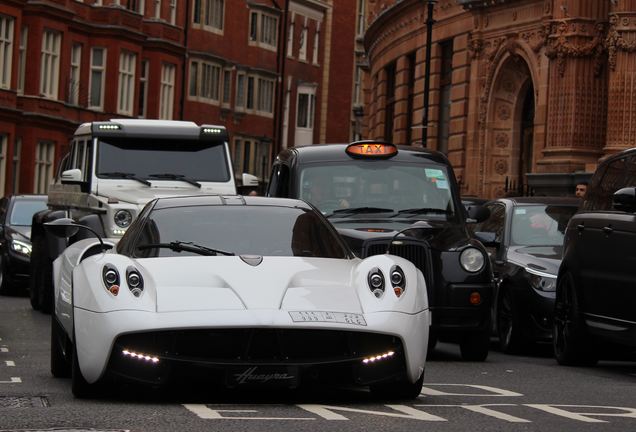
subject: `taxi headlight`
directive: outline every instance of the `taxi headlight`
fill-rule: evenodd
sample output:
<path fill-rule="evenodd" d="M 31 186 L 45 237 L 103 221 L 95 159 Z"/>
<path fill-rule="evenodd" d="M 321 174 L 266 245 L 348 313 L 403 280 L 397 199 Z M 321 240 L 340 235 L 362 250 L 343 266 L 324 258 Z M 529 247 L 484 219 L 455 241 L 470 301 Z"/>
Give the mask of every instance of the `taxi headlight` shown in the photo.
<path fill-rule="evenodd" d="M 484 254 L 478 249 L 473 247 L 470 247 L 463 250 L 460 255 L 460 263 L 463 269 L 469 272 L 473 273 L 478 272 L 483 269 L 485 262 Z"/>
<path fill-rule="evenodd" d="M 541 272 L 526 268 L 526 272 L 529 273 L 529 281 L 532 288 L 536 290 L 548 292 L 552 292 L 556 291 L 556 286 L 557 276 L 546 273 Z"/>
<path fill-rule="evenodd" d="M 133 218 L 132 213 L 128 210 L 119 210 L 115 213 L 114 217 L 114 221 L 117 226 L 121 228 L 127 228 L 131 223 Z"/>
<path fill-rule="evenodd" d="M 32 251 L 32 247 L 31 243 L 25 241 L 14 239 L 11 242 L 11 249 L 15 252 L 22 255 L 29 256 L 30 256 Z"/>

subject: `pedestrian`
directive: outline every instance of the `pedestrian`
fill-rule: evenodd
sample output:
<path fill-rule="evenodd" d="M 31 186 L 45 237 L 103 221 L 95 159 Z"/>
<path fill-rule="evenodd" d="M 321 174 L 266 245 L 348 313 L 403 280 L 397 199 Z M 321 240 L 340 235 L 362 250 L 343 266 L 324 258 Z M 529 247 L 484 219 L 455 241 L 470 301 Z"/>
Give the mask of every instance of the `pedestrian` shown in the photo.
<path fill-rule="evenodd" d="M 588 183 L 584 181 L 580 181 L 576 183 L 575 192 L 575 196 L 578 198 L 584 199 L 588 187 Z"/>

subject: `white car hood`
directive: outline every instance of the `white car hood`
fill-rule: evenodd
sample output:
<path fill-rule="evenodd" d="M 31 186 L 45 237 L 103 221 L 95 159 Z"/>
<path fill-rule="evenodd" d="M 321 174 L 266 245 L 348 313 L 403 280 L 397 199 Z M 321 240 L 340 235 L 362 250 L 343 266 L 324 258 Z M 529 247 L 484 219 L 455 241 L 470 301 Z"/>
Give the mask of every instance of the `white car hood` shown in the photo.
<path fill-rule="evenodd" d="M 361 312 L 361 306 L 356 291 L 352 286 L 352 270 L 357 260 L 343 260 L 316 258 L 264 257 L 262 263 L 257 266 L 249 265 L 238 257 L 204 257 L 183 259 L 183 265 L 176 267 L 174 258 L 141 259 L 137 261 L 147 283 L 152 283 L 156 291 L 157 312 L 204 310 L 251 309 L 319 310 L 339 312 Z"/>
<path fill-rule="evenodd" d="M 106 187 L 100 184 L 99 191 L 99 195 L 115 199 L 140 206 L 144 205 L 148 202 L 156 198 L 190 195 L 225 194 L 236 194 L 234 187 L 230 184 L 214 184 L 214 186 L 203 183 L 201 189 L 183 182 L 168 182 L 162 181 L 160 186 L 154 186 L 158 182 L 153 181 L 153 186 L 144 188 L 141 184 L 138 185 L 143 187 L 131 187 L 125 184 Z"/>

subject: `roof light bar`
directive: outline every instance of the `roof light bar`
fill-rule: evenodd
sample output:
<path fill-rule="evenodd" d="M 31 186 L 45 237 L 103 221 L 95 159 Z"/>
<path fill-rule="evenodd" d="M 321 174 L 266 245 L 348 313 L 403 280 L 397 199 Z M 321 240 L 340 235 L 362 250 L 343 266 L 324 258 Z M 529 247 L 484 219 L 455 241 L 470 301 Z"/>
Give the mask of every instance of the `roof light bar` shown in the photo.
<path fill-rule="evenodd" d="M 223 133 L 223 129 L 219 128 L 204 127 L 202 130 L 202 133 L 205 134 L 219 134 Z"/>
<path fill-rule="evenodd" d="M 118 124 L 109 123 L 107 124 L 100 124 L 98 125 L 98 129 L 103 130 L 120 130 L 121 128 L 122 127 Z"/>

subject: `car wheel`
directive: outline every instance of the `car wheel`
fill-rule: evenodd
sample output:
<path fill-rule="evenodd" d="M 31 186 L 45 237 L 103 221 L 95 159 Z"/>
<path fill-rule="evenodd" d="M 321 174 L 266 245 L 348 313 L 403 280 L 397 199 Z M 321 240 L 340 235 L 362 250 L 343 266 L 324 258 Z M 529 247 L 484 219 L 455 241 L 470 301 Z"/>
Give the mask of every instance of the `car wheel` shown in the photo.
<path fill-rule="evenodd" d="M 484 361 L 488 355 L 490 343 L 490 325 L 486 328 L 488 329 L 477 332 L 469 332 L 463 335 L 460 344 L 460 352 L 463 360 L 470 361 Z"/>
<path fill-rule="evenodd" d="M 502 292 L 497 303 L 496 319 L 497 325 L 497 333 L 499 340 L 500 349 L 505 353 L 511 354 L 518 353 L 524 348 L 526 344 L 522 334 L 522 328 L 517 310 L 515 306 L 512 291 L 508 288 L 503 288 Z"/>
<path fill-rule="evenodd" d="M 65 378 L 71 376 L 71 365 L 66 356 L 62 347 L 68 346 L 66 334 L 55 316 L 52 316 L 51 325 L 51 355 L 50 362 L 51 372 L 54 377 L 61 378 Z"/>
<path fill-rule="evenodd" d="M 413 383 L 403 380 L 394 382 L 373 384 L 369 387 L 373 395 L 379 398 L 386 399 L 416 399 L 420 394 L 422 389 L 424 377 L 424 371 L 418 380 Z"/>
<path fill-rule="evenodd" d="M 556 359 L 559 364 L 571 366 L 594 365 L 598 360 L 594 354 L 592 340 L 588 337 L 579 305 L 573 277 L 570 273 L 566 273 L 561 277 L 559 277 L 556 295 L 553 331 L 553 346 Z"/>
<path fill-rule="evenodd" d="M 73 346 L 72 353 L 71 382 L 72 393 L 76 398 L 80 399 L 96 397 L 100 394 L 100 386 L 99 381 L 93 384 L 88 383 L 84 378 L 80 369 L 75 346 Z"/>

